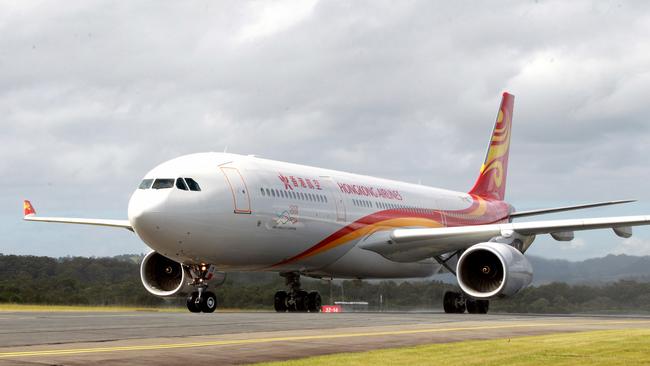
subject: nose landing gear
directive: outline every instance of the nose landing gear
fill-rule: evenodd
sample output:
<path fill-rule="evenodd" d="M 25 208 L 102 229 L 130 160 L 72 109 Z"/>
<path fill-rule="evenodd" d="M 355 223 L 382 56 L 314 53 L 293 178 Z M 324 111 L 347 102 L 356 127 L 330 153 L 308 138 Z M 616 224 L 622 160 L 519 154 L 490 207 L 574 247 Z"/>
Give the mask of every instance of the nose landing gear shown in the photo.
<path fill-rule="evenodd" d="M 195 291 L 189 296 L 188 296 L 186 304 L 189 311 L 195 313 L 203 312 L 206 313 L 211 313 L 215 311 L 217 306 L 217 299 L 215 294 L 209 291 Z"/>
<path fill-rule="evenodd" d="M 208 283 L 214 276 L 215 271 L 214 266 L 210 265 L 203 264 L 191 266 L 190 271 L 193 280 L 191 285 L 198 289 L 191 293 L 187 298 L 186 303 L 188 310 L 193 313 L 197 313 L 202 312 L 207 313 L 211 313 L 215 311 L 217 307 L 217 297 L 213 292 L 207 291 Z"/>
<path fill-rule="evenodd" d="M 301 289 L 300 274 L 295 272 L 288 272 L 279 274 L 285 278 L 285 283 L 289 289 L 289 291 L 279 291 L 275 293 L 274 300 L 274 308 L 276 312 L 320 312 L 321 304 L 321 296 L 317 291 L 308 292 Z"/>

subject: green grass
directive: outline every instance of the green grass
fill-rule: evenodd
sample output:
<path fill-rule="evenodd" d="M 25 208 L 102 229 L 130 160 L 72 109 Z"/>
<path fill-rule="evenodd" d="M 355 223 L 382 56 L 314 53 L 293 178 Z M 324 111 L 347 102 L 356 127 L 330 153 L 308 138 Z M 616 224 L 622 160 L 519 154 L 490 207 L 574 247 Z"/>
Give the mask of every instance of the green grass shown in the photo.
<path fill-rule="evenodd" d="M 285 365 L 292 366 L 307 365 L 311 366 L 326 365 L 430 365 L 434 364 L 467 366 L 472 365 L 644 365 L 650 364 L 650 329 L 630 329 L 628 330 L 599 331 L 557 334 L 482 341 L 472 341 L 378 350 L 358 353 L 344 353 L 280 362 L 257 364 L 261 365 Z"/>

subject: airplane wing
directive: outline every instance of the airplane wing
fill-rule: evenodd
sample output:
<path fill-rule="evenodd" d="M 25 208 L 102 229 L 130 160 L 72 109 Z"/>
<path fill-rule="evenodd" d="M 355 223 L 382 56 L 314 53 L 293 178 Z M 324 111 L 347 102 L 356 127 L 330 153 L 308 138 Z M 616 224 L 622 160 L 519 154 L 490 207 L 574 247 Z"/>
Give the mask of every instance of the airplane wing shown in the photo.
<path fill-rule="evenodd" d="M 569 206 L 541 209 L 525 211 L 518 211 L 510 213 L 510 218 L 517 218 L 521 217 L 554 213 L 590 208 L 601 207 L 605 206 L 623 204 L 627 203 L 636 202 L 636 200 L 622 200 L 601 202 Z"/>
<path fill-rule="evenodd" d="M 410 262 L 437 256 L 454 251 L 466 249 L 475 244 L 499 237 L 509 238 L 513 235 L 532 236 L 540 234 L 551 234 L 556 240 L 565 241 L 572 240 L 574 231 L 612 228 L 617 236 L 628 238 L 632 235 L 632 226 L 645 225 L 650 225 L 650 216 L 625 216 L 623 217 L 613 217 L 582 219 L 556 220 L 531 222 L 494 224 L 484 225 L 437 228 L 401 228 L 383 232 L 377 232 L 369 236 L 365 241 L 360 244 L 361 248 L 375 252 L 391 260 L 401 262 Z"/>
<path fill-rule="evenodd" d="M 24 220 L 29 221 L 38 221 L 47 222 L 64 223 L 77 224 L 101 226 L 124 228 L 133 231 L 133 228 L 128 220 L 97 219 L 75 218 L 53 217 L 42 217 L 36 216 L 36 213 L 30 201 L 26 200 L 24 202 Z"/>

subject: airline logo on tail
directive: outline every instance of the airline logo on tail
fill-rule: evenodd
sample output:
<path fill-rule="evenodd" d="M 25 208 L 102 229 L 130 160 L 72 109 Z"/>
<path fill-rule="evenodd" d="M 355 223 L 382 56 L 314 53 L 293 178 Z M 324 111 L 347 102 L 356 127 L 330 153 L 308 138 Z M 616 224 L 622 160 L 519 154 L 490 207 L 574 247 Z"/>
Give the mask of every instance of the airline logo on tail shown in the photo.
<path fill-rule="evenodd" d="M 481 168 L 479 177 L 476 182 L 470 193 L 484 198 L 504 201 L 508 161 L 514 100 L 514 96 L 504 92 L 502 100 L 484 162 Z"/>
<path fill-rule="evenodd" d="M 30 202 L 31 201 L 25 200 L 24 201 L 24 216 L 35 215 L 36 212 Z"/>

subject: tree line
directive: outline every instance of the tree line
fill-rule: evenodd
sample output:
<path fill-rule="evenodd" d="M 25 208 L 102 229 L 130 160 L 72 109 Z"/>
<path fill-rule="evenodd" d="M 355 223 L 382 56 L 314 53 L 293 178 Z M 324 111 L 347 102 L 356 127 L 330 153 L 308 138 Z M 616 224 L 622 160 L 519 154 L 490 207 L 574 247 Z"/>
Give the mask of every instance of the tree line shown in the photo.
<path fill-rule="evenodd" d="M 184 306 L 183 299 L 162 299 L 148 293 L 142 286 L 139 275 L 139 261 L 142 256 L 121 256 L 110 258 L 67 257 L 63 258 L 5 255 L 0 254 L 0 303 L 72 305 L 180 306 Z M 572 285 L 558 282 L 526 288 L 512 298 L 492 300 L 491 311 L 535 313 L 617 312 L 650 313 L 650 283 L 630 280 L 620 280 L 616 282 L 594 285 Z M 445 291 L 456 290 L 455 285 L 431 280 L 405 281 L 368 281 L 350 280 L 330 282 L 303 278 L 303 289 L 320 291 L 324 304 L 336 301 L 367 301 L 369 310 L 397 311 L 418 310 L 438 310 L 442 308 L 442 298 Z M 220 307 L 247 309 L 272 309 L 274 292 L 284 288 L 284 279 L 274 273 L 229 273 L 226 282 L 213 290 L 217 294 Z"/>

